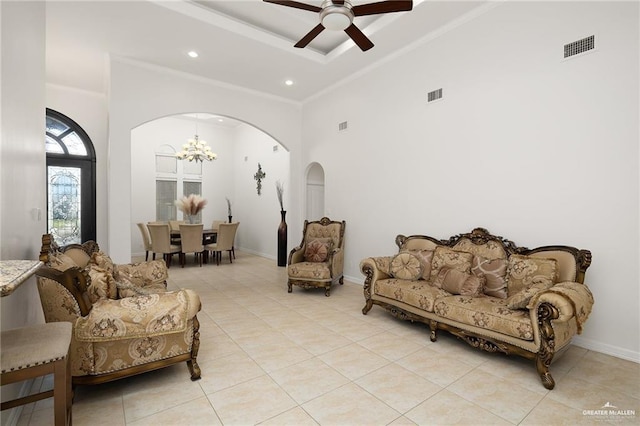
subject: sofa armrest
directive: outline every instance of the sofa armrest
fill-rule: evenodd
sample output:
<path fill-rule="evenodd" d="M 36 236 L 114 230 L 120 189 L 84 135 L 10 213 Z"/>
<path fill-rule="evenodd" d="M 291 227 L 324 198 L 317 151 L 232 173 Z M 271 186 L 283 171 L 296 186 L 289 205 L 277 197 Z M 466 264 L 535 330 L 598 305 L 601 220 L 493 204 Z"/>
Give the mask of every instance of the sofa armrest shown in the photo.
<path fill-rule="evenodd" d="M 185 331 L 190 320 L 195 317 L 201 306 L 200 300 L 197 294 L 191 290 L 178 291 L 131 297 L 116 300 L 108 299 L 101 299 L 95 303 L 89 314 L 76 320 L 74 331 L 76 340 L 87 342 L 100 342 L 165 335 Z"/>
<path fill-rule="evenodd" d="M 289 255 L 288 262 L 289 265 L 302 262 L 304 261 L 304 247 L 305 246 L 301 245 L 292 249 Z"/>
<path fill-rule="evenodd" d="M 390 278 L 389 270 L 389 266 L 394 256 L 385 256 L 383 257 L 371 257 L 363 259 L 360 264 L 360 269 L 363 274 L 368 277 L 371 277 L 371 281 L 372 283 L 378 280 Z"/>
<path fill-rule="evenodd" d="M 343 274 L 344 266 L 344 251 L 340 248 L 334 248 L 330 253 L 328 258 L 331 269 L 331 277 L 334 278 L 339 276 Z"/>
<path fill-rule="evenodd" d="M 594 301 L 592 293 L 586 285 L 575 282 L 566 281 L 556 284 L 552 287 L 535 295 L 531 300 L 527 308 L 538 311 L 543 304 L 548 304 L 554 307 L 558 312 L 558 317 L 556 321 L 566 322 L 575 317 L 577 326 L 578 334 L 582 333 L 582 326 L 589 316 L 591 312 Z"/>

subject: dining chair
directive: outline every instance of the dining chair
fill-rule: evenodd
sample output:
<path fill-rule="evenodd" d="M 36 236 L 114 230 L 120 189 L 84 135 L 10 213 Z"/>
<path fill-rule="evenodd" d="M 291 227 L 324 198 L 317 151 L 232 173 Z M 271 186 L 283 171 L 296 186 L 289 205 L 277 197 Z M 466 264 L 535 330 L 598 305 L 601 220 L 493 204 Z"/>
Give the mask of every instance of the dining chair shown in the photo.
<path fill-rule="evenodd" d="M 148 229 L 144 223 L 137 223 L 137 225 L 140 231 L 142 238 L 145 251 L 145 261 L 148 261 L 149 253 L 151 250 L 152 252 L 151 240 Z M 152 253 L 153 260 L 155 260 L 155 252 Z"/>
<path fill-rule="evenodd" d="M 148 223 L 147 225 L 150 234 L 153 253 L 162 253 L 168 269 L 170 267 L 173 254 L 180 254 L 181 250 L 181 245 L 171 243 L 170 229 L 169 224 Z"/>
<path fill-rule="evenodd" d="M 213 252 L 215 255 L 217 265 L 221 264 L 220 263 L 222 251 L 228 251 L 230 263 L 232 263 L 232 252 L 234 245 L 234 241 L 239 222 L 232 223 L 220 223 L 216 243 L 211 244 L 207 244 L 204 248 L 206 251 Z"/>
<path fill-rule="evenodd" d="M 225 223 L 225 221 L 223 220 L 213 220 L 211 228 L 212 229 L 217 231 L 221 223 Z"/>
<path fill-rule="evenodd" d="M 180 224 L 179 227 L 180 231 L 181 243 L 180 261 L 183 268 L 186 262 L 186 253 L 194 253 L 196 260 L 199 260 L 200 268 L 202 265 L 202 258 L 204 250 L 203 239 L 203 224 Z"/>

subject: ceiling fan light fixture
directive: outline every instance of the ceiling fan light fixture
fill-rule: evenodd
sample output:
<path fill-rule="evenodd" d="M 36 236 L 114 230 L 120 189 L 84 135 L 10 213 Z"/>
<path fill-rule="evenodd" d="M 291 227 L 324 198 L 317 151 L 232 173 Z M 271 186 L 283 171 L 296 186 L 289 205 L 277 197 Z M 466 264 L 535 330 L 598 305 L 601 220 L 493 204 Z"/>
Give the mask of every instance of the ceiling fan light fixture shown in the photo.
<path fill-rule="evenodd" d="M 325 28 L 329 30 L 342 31 L 349 27 L 353 23 L 354 15 L 348 1 L 345 1 L 343 5 L 335 4 L 330 0 L 323 2 L 323 8 L 320 14 L 320 21 Z"/>

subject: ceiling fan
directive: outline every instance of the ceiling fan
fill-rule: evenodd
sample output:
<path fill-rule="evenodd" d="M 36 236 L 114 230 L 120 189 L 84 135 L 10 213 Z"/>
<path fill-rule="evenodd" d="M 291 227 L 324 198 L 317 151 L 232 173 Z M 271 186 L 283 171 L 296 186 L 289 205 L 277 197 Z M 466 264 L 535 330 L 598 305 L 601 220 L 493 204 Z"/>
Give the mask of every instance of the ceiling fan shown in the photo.
<path fill-rule="evenodd" d="M 366 51 L 374 46 L 370 39 L 352 22 L 355 17 L 395 12 L 408 11 L 412 10 L 412 0 L 395 0 L 383 1 L 359 5 L 352 5 L 351 1 L 347 0 L 323 0 L 320 7 L 295 1 L 271 0 L 263 0 L 264 2 L 276 4 L 309 11 L 319 13 L 320 23 L 293 46 L 300 48 L 304 48 L 317 36 L 325 29 L 334 30 L 344 30 L 347 35 L 360 47 L 362 51 Z"/>

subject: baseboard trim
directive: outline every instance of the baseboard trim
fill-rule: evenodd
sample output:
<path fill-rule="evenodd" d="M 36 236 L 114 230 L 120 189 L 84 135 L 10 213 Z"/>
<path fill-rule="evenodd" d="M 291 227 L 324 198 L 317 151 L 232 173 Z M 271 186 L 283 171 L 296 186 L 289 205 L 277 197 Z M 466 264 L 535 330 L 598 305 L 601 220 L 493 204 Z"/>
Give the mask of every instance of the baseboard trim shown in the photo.
<path fill-rule="evenodd" d="M 575 345 L 590 350 L 619 358 L 638 363 L 640 363 L 640 352 L 630 350 L 616 346 L 599 342 L 579 336 L 575 336 L 571 342 Z"/>

